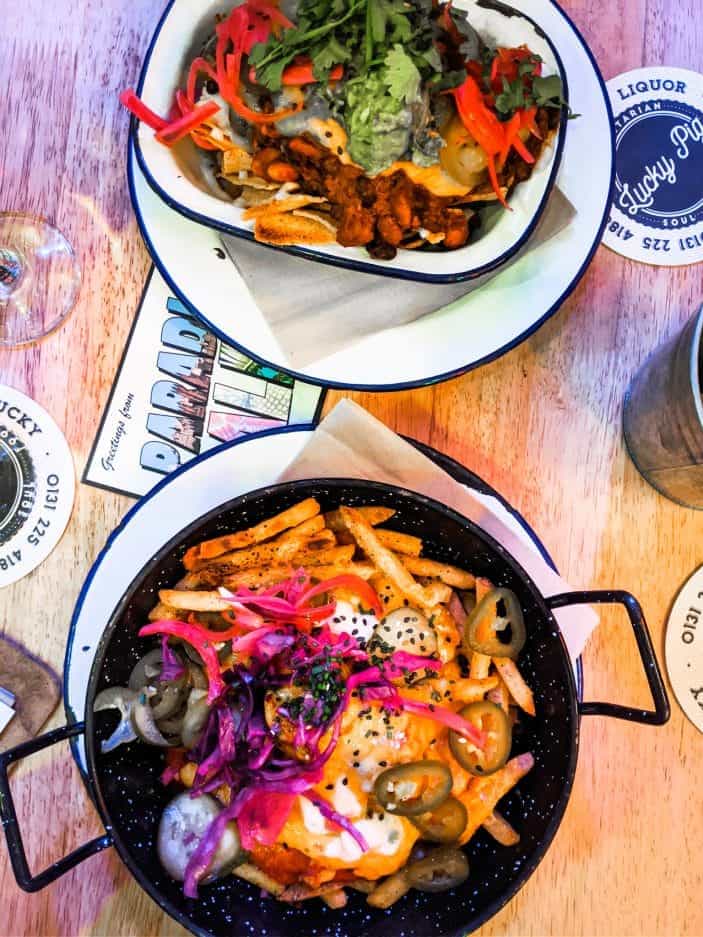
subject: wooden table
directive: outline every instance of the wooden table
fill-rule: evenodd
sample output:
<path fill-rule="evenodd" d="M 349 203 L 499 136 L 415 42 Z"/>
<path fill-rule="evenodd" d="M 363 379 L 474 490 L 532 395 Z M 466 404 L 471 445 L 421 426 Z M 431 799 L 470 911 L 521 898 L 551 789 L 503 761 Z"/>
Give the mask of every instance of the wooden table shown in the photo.
<path fill-rule="evenodd" d="M 621 586 L 641 597 L 660 654 L 665 616 L 677 586 L 703 559 L 701 516 L 664 500 L 643 482 L 626 456 L 620 430 L 621 402 L 629 381 L 649 352 L 691 315 L 701 300 L 701 267 L 673 271 L 635 265 L 602 248 L 575 295 L 535 336 L 494 364 L 440 386 L 406 393 L 353 396 L 389 425 L 451 454 L 480 473 L 512 500 L 541 535 L 567 578 L 577 587 Z M 150 263 L 129 204 L 125 175 L 127 117 L 117 104 L 118 91 L 133 84 L 161 6 L 148 0 L 28 0 L 4 4 L 0 46 L 0 85 L 4 90 L 0 121 L 0 208 L 43 212 L 59 223 L 77 248 L 85 273 L 79 306 L 65 327 L 36 348 L 0 353 L 0 378 L 40 401 L 65 430 L 79 470 L 84 466 Z M 576 782 L 564 822 L 544 862 L 519 895 L 480 932 L 486 935 L 703 935 L 703 817 L 700 782 L 703 771 L 703 739 L 675 706 L 670 724 L 659 730 L 599 719 L 585 719 Z M 19 892 L 0 846 L 0 932 L 9 935 L 145 935 L 182 933 L 131 880 L 113 851 L 104 852 L 38 895 Z M 79 485 L 72 521 L 59 547 L 36 573 L 0 594 L 0 627 L 60 669 L 70 614 L 84 576 L 106 538 L 130 505 L 128 499 Z M 696 0 L 567 0 L 566 7 L 590 43 L 606 78 L 645 63 L 697 67 L 703 59 L 703 22 Z M 35 870 L 97 833 L 101 827 L 66 747 L 34 758 L 15 774 L 14 787 Z M 633 639 L 622 615 L 606 615 L 585 656 L 586 695 L 642 705 L 648 698 Z"/>

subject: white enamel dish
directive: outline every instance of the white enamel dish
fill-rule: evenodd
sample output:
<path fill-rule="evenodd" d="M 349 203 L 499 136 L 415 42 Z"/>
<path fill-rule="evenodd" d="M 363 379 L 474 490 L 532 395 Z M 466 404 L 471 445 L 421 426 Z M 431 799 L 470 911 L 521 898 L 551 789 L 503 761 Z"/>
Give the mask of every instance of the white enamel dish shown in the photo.
<path fill-rule="evenodd" d="M 569 123 L 563 120 L 554 141 L 545 148 L 528 182 L 518 185 L 510 199 L 512 211 L 492 210 L 481 237 L 474 243 L 450 252 L 399 251 L 394 261 L 375 260 L 362 248 L 350 248 L 335 244 L 309 248 L 291 247 L 282 249 L 304 257 L 360 271 L 427 282 L 448 283 L 477 277 L 503 265 L 524 245 L 538 223 L 556 179 Z M 253 222 L 243 221 L 241 208 L 203 182 L 195 145 L 189 140 L 170 150 L 156 141 L 152 129 L 133 120 L 132 129 L 138 163 L 148 183 L 165 203 L 186 217 L 235 236 L 253 239 Z M 159 114 L 169 114 L 176 89 L 182 85 L 184 72 L 211 30 L 216 13 L 229 10 L 235 3 L 218 0 L 171 0 L 156 30 L 143 65 L 138 92 L 145 104 Z M 516 46 L 526 44 L 543 58 L 543 74 L 560 74 L 567 97 L 571 79 L 552 40 L 549 26 L 530 16 L 530 3 L 516 4 L 514 9 L 493 0 L 457 0 L 456 7 L 468 10 L 470 23 L 490 45 Z M 513 15 L 518 6 L 522 15 Z"/>
<path fill-rule="evenodd" d="M 298 368 L 290 360 L 224 249 L 222 233 L 171 210 L 146 182 L 131 147 L 128 168 L 131 197 L 140 229 L 156 266 L 176 296 L 218 336 L 253 359 L 309 382 L 335 387 L 379 391 L 407 389 L 449 379 L 501 356 L 531 335 L 557 310 L 578 284 L 599 245 L 608 214 L 615 167 L 611 111 L 605 86 L 590 51 L 565 13 L 550 0 L 515 0 L 515 4 L 540 21 L 558 48 L 570 81 L 572 108 L 582 115 L 569 126 L 557 185 L 575 208 L 575 217 L 559 235 L 529 248 L 521 257 L 448 306 L 438 287 L 437 311 L 395 328 L 382 329 L 340 350 Z M 267 264 L 278 254 L 262 250 L 262 263 Z M 312 272 L 320 267 L 309 263 Z"/>

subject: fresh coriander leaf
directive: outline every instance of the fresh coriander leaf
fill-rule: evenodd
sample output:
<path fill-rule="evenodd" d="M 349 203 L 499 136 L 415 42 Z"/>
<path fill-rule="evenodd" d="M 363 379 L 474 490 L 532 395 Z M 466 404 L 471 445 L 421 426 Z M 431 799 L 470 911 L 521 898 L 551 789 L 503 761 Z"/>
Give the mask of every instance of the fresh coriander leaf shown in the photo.
<path fill-rule="evenodd" d="M 385 40 L 387 21 L 387 13 L 383 2 L 374 2 L 374 0 L 368 0 L 368 5 L 371 36 L 375 44 L 382 44 Z"/>
<path fill-rule="evenodd" d="M 427 63 L 434 72 L 441 73 L 442 71 L 442 61 L 438 49 L 433 45 L 428 49 L 421 53 L 419 57 Z"/>
<path fill-rule="evenodd" d="M 561 107 L 566 103 L 562 96 L 562 83 L 560 77 L 556 74 L 545 77 L 537 76 L 533 79 L 532 85 L 532 89 L 537 105 L 543 107 Z"/>
<path fill-rule="evenodd" d="M 503 88 L 503 92 L 496 96 L 495 102 L 496 110 L 506 116 L 511 115 L 514 111 L 525 107 L 527 103 L 525 97 L 525 89 L 521 77 L 510 83 L 504 76 L 502 80 Z"/>
<path fill-rule="evenodd" d="M 448 71 L 441 75 L 437 75 L 431 78 L 429 82 L 433 91 L 438 92 L 455 88 L 460 86 L 465 81 L 467 73 L 463 68 L 458 70 Z"/>
<path fill-rule="evenodd" d="M 386 54 L 384 80 L 392 97 L 399 101 L 409 102 L 415 99 L 418 95 L 421 78 L 420 73 L 411 59 L 400 45 L 396 45 Z"/>

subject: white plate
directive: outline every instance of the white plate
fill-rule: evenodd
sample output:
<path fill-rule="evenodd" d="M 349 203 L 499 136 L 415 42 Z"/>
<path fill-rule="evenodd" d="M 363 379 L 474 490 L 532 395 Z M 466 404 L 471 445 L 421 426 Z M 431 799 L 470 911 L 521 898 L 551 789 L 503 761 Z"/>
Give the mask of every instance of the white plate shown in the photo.
<path fill-rule="evenodd" d="M 78 598 L 71 623 L 64 666 L 64 703 L 69 723 L 84 719 L 88 681 L 99 639 L 116 606 L 136 574 L 152 557 L 158 549 L 192 521 L 218 505 L 249 491 L 275 483 L 283 466 L 291 462 L 310 438 L 313 429 L 297 427 L 266 432 L 236 440 L 204 454 L 175 471 L 135 505 L 112 534 L 90 570 Z M 437 461 L 458 480 L 466 484 L 530 546 L 555 568 L 549 554 L 524 519 L 487 484 L 459 464 L 427 447 L 422 451 Z M 82 772 L 87 773 L 83 739 L 72 739 L 73 754 Z M 576 662 L 577 683 L 580 688 L 580 664 Z"/>
<path fill-rule="evenodd" d="M 452 282 L 478 276 L 504 264 L 526 242 L 544 210 L 557 173 L 568 122 L 563 121 L 553 144 L 545 148 L 527 184 L 517 186 L 510 200 L 512 212 L 499 212 L 496 223 L 488 223 L 482 238 L 469 246 L 449 252 L 400 251 L 392 261 L 374 260 L 362 247 L 350 248 L 336 244 L 307 248 L 285 248 L 288 252 L 361 271 L 429 282 Z M 242 209 L 203 182 L 197 147 L 190 140 L 173 150 L 160 144 L 149 126 L 132 122 L 137 160 L 150 186 L 166 203 L 189 218 L 243 238 L 253 239 L 253 222 L 244 221 Z M 145 104 L 158 113 L 169 113 L 176 89 L 182 85 L 183 75 L 204 37 L 211 31 L 216 12 L 222 11 L 222 0 L 171 0 L 156 30 L 145 59 L 137 91 Z M 469 21 L 490 46 L 516 47 L 524 44 L 541 56 L 545 75 L 560 74 L 567 98 L 569 77 L 551 40 L 548 24 L 539 19 L 534 23 L 525 8 L 523 17 L 507 16 L 503 11 L 490 8 L 486 0 L 457 0 L 456 6 L 469 11 Z"/>
<path fill-rule="evenodd" d="M 568 297 L 584 273 L 600 241 L 607 216 L 614 173 L 614 144 L 610 106 L 605 86 L 587 46 L 564 12 L 549 0 L 516 0 L 516 6 L 540 22 L 558 47 L 567 72 L 573 109 L 583 115 L 570 124 L 557 183 L 576 209 L 578 215 L 562 233 L 535 248 L 481 287 L 446 307 L 406 325 L 376 333 L 347 348 L 298 370 L 292 367 L 233 264 L 225 259 L 219 232 L 189 220 L 168 208 L 146 183 L 130 151 L 129 170 L 132 199 L 143 236 L 159 270 L 175 294 L 219 336 L 253 358 L 303 379 L 331 386 L 378 390 L 396 390 L 448 379 L 502 355 L 535 331 Z"/>

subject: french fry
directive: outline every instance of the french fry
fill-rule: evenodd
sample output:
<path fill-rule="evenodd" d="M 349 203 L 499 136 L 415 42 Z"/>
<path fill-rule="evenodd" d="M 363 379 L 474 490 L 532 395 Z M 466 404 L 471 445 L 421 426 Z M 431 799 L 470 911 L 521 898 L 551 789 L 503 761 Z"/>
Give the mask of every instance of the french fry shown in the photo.
<path fill-rule="evenodd" d="M 188 762 L 180 768 L 179 775 L 179 780 L 185 787 L 190 788 L 193 786 L 198 766 L 195 762 Z"/>
<path fill-rule="evenodd" d="M 484 678 L 488 676 L 490 669 L 491 657 L 473 651 L 471 656 L 470 671 L 470 677 L 477 679 Z M 478 576 L 475 583 L 476 599 L 477 605 L 485 595 L 493 589 L 492 583 L 486 579 Z"/>
<path fill-rule="evenodd" d="M 257 866 L 250 863 L 242 863 L 232 870 L 234 875 L 278 897 L 280 897 L 284 891 L 285 887 Z"/>
<path fill-rule="evenodd" d="M 348 897 L 343 887 L 339 887 L 321 895 L 321 899 L 331 910 L 337 910 L 345 907 L 348 901 Z"/>
<path fill-rule="evenodd" d="M 360 878 L 355 878 L 346 883 L 346 886 L 365 894 L 369 894 L 376 888 L 376 883 L 368 879 Z"/>
<path fill-rule="evenodd" d="M 343 888 L 339 882 L 331 881 L 314 887 L 304 882 L 300 881 L 287 886 L 283 892 L 278 896 L 280 901 L 292 903 L 319 897 L 326 903 L 328 898 L 332 903 L 328 905 L 333 908 L 345 907 L 346 901 L 346 895 Z"/>
<path fill-rule="evenodd" d="M 457 647 L 461 644 L 461 634 L 454 619 L 445 605 L 437 605 L 431 611 L 430 616 L 437 639 L 437 653 L 442 663 L 454 659 Z"/>
<path fill-rule="evenodd" d="M 300 543 L 300 548 L 310 550 L 319 550 L 338 545 L 337 540 L 334 534 L 331 530 L 325 528 L 309 537 L 303 538 L 298 542 L 297 537 L 295 541 Z"/>
<path fill-rule="evenodd" d="M 511 695 L 520 708 L 532 716 L 536 715 L 533 693 L 525 681 L 513 660 L 509 658 L 496 658 L 492 659 L 494 664 Z"/>
<path fill-rule="evenodd" d="M 175 610 L 182 610 L 198 612 L 220 612 L 231 608 L 231 603 L 223 600 L 217 591 L 168 590 L 160 590 L 159 595 L 160 601 L 165 605 L 169 606 Z"/>
<path fill-rule="evenodd" d="M 314 550 L 304 549 L 295 554 L 292 561 L 294 566 L 304 568 L 331 565 L 343 565 L 352 562 L 353 556 L 355 551 L 354 544 Z"/>
<path fill-rule="evenodd" d="M 270 586 L 289 578 L 294 569 L 290 567 L 265 567 L 239 571 L 225 578 L 223 585 L 231 590 L 243 586 L 254 589 L 260 587 Z M 354 574 L 365 580 L 369 579 L 375 571 L 373 565 L 366 563 L 347 562 L 338 564 L 315 566 L 308 570 L 309 575 L 316 580 L 321 581 L 346 573 Z"/>
<path fill-rule="evenodd" d="M 361 548 L 377 568 L 397 584 L 401 591 L 420 609 L 431 612 L 437 600 L 434 593 L 428 591 L 418 583 L 393 553 L 381 544 L 376 533 L 363 514 L 355 508 L 340 506 L 339 512 L 343 522 Z"/>
<path fill-rule="evenodd" d="M 504 846 L 512 846 L 517 844 L 520 840 L 520 835 L 512 826 L 498 811 L 494 811 L 482 824 L 483 828 L 500 844 Z"/>
<path fill-rule="evenodd" d="M 407 570 L 416 576 L 426 576 L 438 579 L 444 583 L 455 588 L 464 589 L 474 588 L 476 578 L 471 574 L 455 566 L 416 556 L 403 556 L 399 558 Z"/>
<path fill-rule="evenodd" d="M 448 608 L 450 613 L 454 619 L 463 636 L 463 630 L 467 620 L 468 620 L 468 615 L 458 594 L 454 591 L 452 591 L 448 605 Z"/>
<path fill-rule="evenodd" d="M 488 692 L 487 699 L 499 706 L 507 714 L 509 713 L 511 697 L 508 689 L 502 678 L 498 677 L 496 687 Z"/>
<path fill-rule="evenodd" d="M 394 509 L 387 508 L 379 506 L 363 506 L 355 508 L 373 528 L 387 521 L 396 513 Z M 326 526 L 336 533 L 342 533 L 346 532 L 346 527 L 340 515 L 339 509 L 325 513 L 324 518 Z"/>
<path fill-rule="evenodd" d="M 296 526 L 319 513 L 320 507 L 315 499 L 309 498 L 289 508 L 271 518 L 266 519 L 253 527 L 197 544 L 186 551 L 183 560 L 184 565 L 190 572 L 200 560 L 214 558 L 228 552 L 244 548 L 271 538 L 288 529 Z"/>
<path fill-rule="evenodd" d="M 419 558 L 423 544 L 421 538 L 408 534 L 391 530 L 377 529 L 376 532 L 381 543 L 390 550 L 405 557 L 410 557 Z"/>
<path fill-rule="evenodd" d="M 460 841 L 462 845 L 468 842 L 482 824 L 490 817 L 499 801 L 530 771 L 534 764 L 534 758 L 529 752 L 513 758 L 502 768 L 490 776 L 478 778 L 474 778 L 467 790 L 459 798 L 467 809 L 468 822 Z"/>
<path fill-rule="evenodd" d="M 354 545 L 348 545 L 309 551 L 307 550 L 297 551 L 286 557 L 287 562 L 276 565 L 258 565 L 254 567 L 241 569 L 229 564 L 217 563 L 190 574 L 186 578 L 190 581 L 197 581 L 197 586 L 208 587 L 245 585 L 251 587 L 262 585 L 272 585 L 288 578 L 292 570 L 302 567 L 309 568 L 343 566 L 351 563 L 354 552 Z M 292 547 L 297 546 L 296 542 L 292 540 L 281 546 Z"/>
<path fill-rule="evenodd" d="M 484 679 L 475 679 L 469 678 L 456 680 L 451 686 L 451 697 L 453 702 L 459 702 L 466 704 L 479 701 L 484 699 L 487 693 L 490 694 L 497 686 L 500 680 L 495 676 L 490 676 Z"/>
<path fill-rule="evenodd" d="M 401 870 L 382 880 L 373 890 L 368 896 L 367 903 L 374 907 L 382 909 L 386 909 L 390 907 L 410 890 L 411 886 L 406 874 L 404 870 Z"/>
<path fill-rule="evenodd" d="M 155 621 L 173 619 L 178 618 L 177 611 L 174 607 L 167 605 L 160 601 L 149 613 L 148 618 L 149 621 Z"/>
<path fill-rule="evenodd" d="M 298 525 L 280 534 L 273 542 L 280 542 L 300 536 L 308 537 L 321 532 L 325 529 L 325 517 L 321 514 L 317 514 Z"/>
<path fill-rule="evenodd" d="M 404 606 L 408 601 L 394 582 L 382 573 L 377 572 L 370 578 L 370 583 L 376 592 L 380 599 L 383 607 L 384 615 Z"/>
<path fill-rule="evenodd" d="M 233 569 L 242 569 L 255 567 L 268 563 L 279 564 L 286 563 L 302 546 L 306 538 L 302 537 L 296 537 L 284 542 L 270 542 L 257 544 L 251 547 L 225 553 L 213 559 L 202 559 L 194 563 L 191 568 L 191 572 L 196 572 L 202 569 L 222 565 Z"/>

